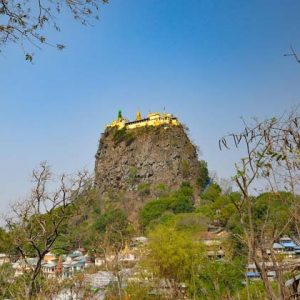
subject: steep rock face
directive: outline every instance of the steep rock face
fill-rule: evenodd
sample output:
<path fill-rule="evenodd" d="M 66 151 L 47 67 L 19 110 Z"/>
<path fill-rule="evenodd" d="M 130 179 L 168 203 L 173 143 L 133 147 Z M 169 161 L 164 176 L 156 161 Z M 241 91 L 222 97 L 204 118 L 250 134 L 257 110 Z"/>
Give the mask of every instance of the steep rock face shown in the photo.
<path fill-rule="evenodd" d="M 131 197 L 139 196 L 142 187 L 147 188 L 146 198 L 153 197 L 155 186 L 162 184 L 171 190 L 176 189 L 180 186 L 183 181 L 187 181 L 197 188 L 197 178 L 199 174 L 197 151 L 196 147 L 191 143 L 183 127 L 181 126 L 159 126 L 157 127 L 146 127 L 129 130 L 118 130 L 115 128 L 108 129 L 102 134 L 96 155 L 95 172 L 95 183 L 102 195 L 113 192 L 124 192 Z"/>

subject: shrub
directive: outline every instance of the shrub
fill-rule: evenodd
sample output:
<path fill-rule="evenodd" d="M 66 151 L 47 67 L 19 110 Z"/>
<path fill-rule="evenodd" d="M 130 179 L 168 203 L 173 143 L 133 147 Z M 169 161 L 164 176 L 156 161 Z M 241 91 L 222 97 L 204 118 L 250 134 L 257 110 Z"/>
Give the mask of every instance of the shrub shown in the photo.
<path fill-rule="evenodd" d="M 138 192 L 139 196 L 146 196 L 150 194 L 150 184 L 146 183 L 141 183 L 138 187 Z"/>
<path fill-rule="evenodd" d="M 154 193 L 157 198 L 162 197 L 163 197 L 167 196 L 168 192 L 168 191 L 165 185 L 163 184 L 157 184 L 154 188 Z"/>
<path fill-rule="evenodd" d="M 100 215 L 100 217 L 96 220 L 95 225 L 95 227 L 99 232 L 104 233 L 106 232 L 107 228 L 108 227 L 112 225 L 114 226 L 114 230 L 118 230 L 122 231 L 128 226 L 128 222 L 127 217 L 124 211 L 120 210 L 122 209 L 110 209 L 104 213 Z"/>
<path fill-rule="evenodd" d="M 173 194 L 172 199 L 173 199 L 171 204 L 170 207 L 175 214 L 180 213 L 184 213 L 191 212 L 194 210 L 193 199 L 193 190 L 191 186 L 187 183 L 183 183 L 178 191 L 177 191 Z"/>
<path fill-rule="evenodd" d="M 147 203 L 140 212 L 140 223 L 144 228 L 149 225 L 153 221 L 159 219 L 162 215 L 168 211 L 176 214 L 192 212 L 194 210 L 193 199 L 193 189 L 189 184 L 185 183 L 180 187 L 180 189 L 169 196 L 160 198 Z"/>
<path fill-rule="evenodd" d="M 168 209 L 170 200 L 167 198 L 160 198 L 162 199 L 155 200 L 150 202 L 146 204 L 140 212 L 140 224 L 144 227 L 145 227 L 153 220 L 158 218 Z"/>
<path fill-rule="evenodd" d="M 137 177 L 137 168 L 135 167 L 131 167 L 129 168 L 128 181 L 131 186 L 133 186 L 135 184 Z"/>
<path fill-rule="evenodd" d="M 202 160 L 198 162 L 198 172 L 197 183 L 200 188 L 201 192 L 205 190 L 205 189 L 208 185 L 209 184 L 211 179 L 210 178 L 208 172 L 207 163 L 203 160 Z"/>
<path fill-rule="evenodd" d="M 123 128 L 115 131 L 113 136 L 113 140 L 115 144 L 116 145 L 124 141 L 125 141 L 126 145 L 128 146 L 133 142 L 134 138 L 134 137 L 132 133 L 127 131 L 125 127 Z"/>
<path fill-rule="evenodd" d="M 205 200 L 207 200 L 213 202 L 221 195 L 221 189 L 219 185 L 215 183 L 213 183 L 208 186 L 209 187 L 205 190 L 206 191 L 202 193 L 201 198 Z"/>
<path fill-rule="evenodd" d="M 187 178 L 190 174 L 190 164 L 188 160 L 181 160 L 180 165 L 180 170 L 184 178 Z"/>

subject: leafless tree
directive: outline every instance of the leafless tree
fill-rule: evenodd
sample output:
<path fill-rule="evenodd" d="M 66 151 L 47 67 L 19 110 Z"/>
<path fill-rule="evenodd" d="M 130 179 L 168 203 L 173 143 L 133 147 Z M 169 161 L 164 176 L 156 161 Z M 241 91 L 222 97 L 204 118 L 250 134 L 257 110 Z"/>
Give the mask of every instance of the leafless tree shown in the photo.
<path fill-rule="evenodd" d="M 59 182 L 57 187 L 54 186 L 53 177 L 49 167 L 46 163 L 41 163 L 40 168 L 32 172 L 33 184 L 33 188 L 30 196 L 24 201 L 16 203 L 12 205 L 12 212 L 10 216 L 6 218 L 6 224 L 11 236 L 12 243 L 27 266 L 28 257 L 36 257 L 38 263 L 28 270 L 30 277 L 30 283 L 26 295 L 26 299 L 31 299 L 38 288 L 36 282 L 41 272 L 42 262 L 46 254 L 53 249 L 55 242 L 60 235 L 63 227 L 74 212 L 74 203 L 89 183 L 87 171 L 79 172 L 73 179 L 64 174 L 59 177 Z"/>
<path fill-rule="evenodd" d="M 285 288 L 283 278 L 283 273 L 286 267 L 279 264 L 273 252 L 272 245 L 285 231 L 288 226 L 292 223 L 299 235 L 300 210 L 297 195 L 299 188 L 300 163 L 299 159 L 300 149 L 300 135 L 299 131 L 300 121 L 297 111 L 288 115 L 284 115 L 277 119 L 273 118 L 260 122 L 256 120 L 251 127 L 245 122 L 243 132 L 236 134 L 230 134 L 220 139 L 219 143 L 220 149 L 229 149 L 232 144 L 236 147 L 240 147 L 245 154 L 240 163 L 236 165 L 236 174 L 234 177 L 234 181 L 242 194 L 242 198 L 240 202 L 233 203 L 239 215 L 244 234 L 242 238 L 247 246 L 250 261 L 254 262 L 262 277 L 263 282 L 269 299 L 288 299 L 289 296 Z M 258 229 L 254 223 L 253 212 L 255 186 L 259 186 L 275 195 L 280 191 L 286 191 L 290 193 L 292 200 L 286 205 L 289 205 L 289 213 L 288 218 L 284 224 L 276 225 L 270 230 L 268 230 L 268 213 Z M 266 262 L 269 250 L 270 251 L 273 268 L 276 272 L 279 290 L 279 297 L 274 290 L 268 279 L 267 268 Z"/>
<path fill-rule="evenodd" d="M 123 277 L 121 272 L 124 267 L 121 258 L 121 254 L 126 244 L 126 242 L 122 231 L 117 228 L 115 228 L 114 224 L 110 224 L 106 229 L 105 234 L 101 235 L 97 234 L 94 241 L 95 245 L 94 247 L 97 251 L 97 255 L 101 255 L 103 257 L 106 271 L 111 271 L 117 280 L 117 289 L 118 299 L 122 300 L 123 295 L 122 289 L 123 281 Z M 115 240 L 117 236 L 118 241 Z"/>

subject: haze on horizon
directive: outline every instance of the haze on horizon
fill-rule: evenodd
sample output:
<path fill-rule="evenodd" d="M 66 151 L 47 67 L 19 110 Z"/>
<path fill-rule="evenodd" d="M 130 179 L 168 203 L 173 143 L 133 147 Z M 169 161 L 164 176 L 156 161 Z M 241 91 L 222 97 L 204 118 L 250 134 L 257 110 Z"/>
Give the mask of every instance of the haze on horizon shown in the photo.
<path fill-rule="evenodd" d="M 262 118 L 280 115 L 300 104 L 300 66 L 292 57 L 285 57 L 291 43 L 300 53 L 300 36 L 299 1 L 259 0 L 244 2 L 231 0 L 227 1 L 133 0 L 115 0 L 101 8 L 100 21 L 91 26 L 83 26 L 65 17 L 59 22 L 63 31 L 58 35 L 51 34 L 55 38 L 63 41 L 67 47 L 62 53 L 50 47 L 35 51 L 34 64 L 24 61 L 23 52 L 15 45 L 9 45 L 0 56 L 1 64 L 0 81 L 1 91 L 0 144 L 0 211 L 5 213 L 9 202 L 22 198 L 30 191 L 30 171 L 38 166 L 39 162 L 47 160 L 57 173 L 65 171 L 71 173 L 83 168 L 93 171 L 98 139 L 106 124 L 113 120 L 120 108 L 126 117 L 133 119 L 138 109 L 145 115 L 150 111 L 166 111 L 174 114 L 189 127 L 192 140 L 200 147 L 203 159 L 207 161 L 209 169 L 215 171 L 219 177 L 229 178 L 234 173 L 234 164 L 239 158 L 236 151 L 220 153 L 217 140 L 225 133 L 242 130 L 241 116 L 248 120 L 252 117 Z"/>

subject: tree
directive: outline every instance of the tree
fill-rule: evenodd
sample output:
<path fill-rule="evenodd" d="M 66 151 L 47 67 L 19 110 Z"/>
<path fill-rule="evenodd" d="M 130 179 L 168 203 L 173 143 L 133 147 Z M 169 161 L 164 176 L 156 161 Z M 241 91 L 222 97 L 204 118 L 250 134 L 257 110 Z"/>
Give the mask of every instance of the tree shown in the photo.
<path fill-rule="evenodd" d="M 266 291 L 262 282 L 258 281 L 257 281 L 255 282 L 254 282 L 250 285 L 243 288 L 238 291 L 237 290 L 236 297 L 235 296 L 234 299 L 239 300 L 248 300 L 265 299 L 267 298 Z M 276 285 L 274 282 L 273 284 L 274 288 Z"/>
<path fill-rule="evenodd" d="M 300 213 L 300 203 L 297 193 L 299 189 L 300 167 L 299 162 L 300 144 L 299 125 L 300 118 L 297 112 L 277 118 L 268 119 L 262 122 L 256 121 L 254 125 L 250 126 L 245 123 L 245 129 L 240 133 L 223 137 L 219 142 L 220 148 L 229 148 L 229 141 L 233 141 L 234 145 L 245 150 L 244 156 L 236 167 L 236 173 L 234 180 L 242 195 L 239 201 L 231 200 L 238 214 L 243 233 L 243 239 L 248 250 L 249 259 L 254 262 L 262 277 L 268 299 L 288 299 L 289 296 L 284 286 L 283 275 L 285 267 L 279 264 L 273 252 L 272 245 L 292 225 L 299 237 Z M 267 251 L 271 252 L 271 257 L 277 277 L 278 285 L 275 289 L 269 281 L 267 275 L 266 263 L 268 259 Z M 266 190 L 270 192 L 265 199 L 257 199 L 253 195 L 255 185 L 266 186 Z M 276 209 L 281 201 L 287 205 L 287 210 Z M 288 192 L 290 196 L 286 194 L 278 193 L 282 190 Z M 277 199 L 277 194 L 280 198 L 284 195 L 283 199 Z M 281 214 L 285 211 L 284 216 Z"/>
<path fill-rule="evenodd" d="M 202 193 L 201 198 L 203 200 L 207 200 L 212 202 L 216 200 L 221 194 L 221 189 L 219 185 L 215 183 L 211 183 L 206 190 Z"/>
<path fill-rule="evenodd" d="M 195 277 L 198 271 L 200 265 L 203 259 L 203 249 L 200 243 L 194 242 L 191 235 L 186 231 L 177 230 L 173 227 L 168 225 L 158 225 L 149 235 L 149 244 L 148 248 L 149 252 L 145 260 L 144 265 L 159 278 L 166 280 L 172 294 L 172 299 L 179 299 L 180 293 L 180 287 L 182 283 L 192 286 L 195 284 Z"/>
<path fill-rule="evenodd" d="M 6 263 L 0 266 L 0 299 L 5 299 L 10 297 L 11 296 L 10 291 L 10 287 L 12 284 L 14 275 L 14 271 L 11 265 L 11 264 Z"/>
<path fill-rule="evenodd" d="M 294 58 L 298 64 L 299 62 L 300 64 L 300 59 L 293 46 L 291 44 L 290 48 L 291 52 L 292 53 L 284 54 L 284 56 L 290 56 L 294 57 Z"/>
<path fill-rule="evenodd" d="M 51 26 L 57 31 L 61 31 L 57 23 L 57 17 L 61 14 L 67 12 L 71 14 L 74 18 L 84 24 L 88 24 L 90 19 L 93 18 L 98 19 L 99 4 L 108 2 L 108 0 L 79 0 L 75 1 L 63 0 L 57 0 L 53 1 L 49 0 L 40 0 L 35 2 L 28 0 L 0 0 L 0 14 L 1 18 L 0 29 L 0 52 L 7 43 L 11 42 L 19 44 L 23 48 L 28 46 L 29 44 L 39 48 L 45 44 L 54 46 L 45 36 L 45 28 Z M 32 61 L 32 54 L 26 53 L 26 60 Z M 60 44 L 54 45 L 60 50 L 64 49 L 64 45 Z"/>
<path fill-rule="evenodd" d="M 25 299 L 31 299 L 39 290 L 39 286 L 37 280 L 41 272 L 42 261 L 47 253 L 54 248 L 55 243 L 61 234 L 63 226 L 74 212 L 74 205 L 76 198 L 89 186 L 88 176 L 87 172 L 80 172 L 73 178 L 69 178 L 64 174 L 60 176 L 58 188 L 51 190 L 53 176 L 47 163 L 41 163 L 40 169 L 34 170 L 32 175 L 33 181 L 33 187 L 31 195 L 25 201 L 16 203 L 12 207 L 12 215 L 6 218 L 6 225 L 10 233 L 10 238 L 13 245 L 22 259 L 28 266 L 27 257 L 37 257 L 37 264 L 29 270 L 28 273 L 30 280 L 27 288 L 23 295 Z"/>
<path fill-rule="evenodd" d="M 276 237 L 279 231 L 281 235 L 286 234 L 293 236 L 297 234 L 297 231 L 295 227 L 295 223 L 290 221 L 291 214 L 290 209 L 294 201 L 300 204 L 300 200 L 297 196 L 294 200 L 290 193 L 284 192 L 272 193 L 264 193 L 260 195 L 253 200 L 253 224 L 257 237 L 262 236 L 268 239 L 273 240 L 274 234 Z"/>
<path fill-rule="evenodd" d="M 95 226 L 96 230 L 102 235 L 106 235 L 107 238 L 109 238 L 109 245 L 112 250 L 117 253 L 122 249 L 125 243 L 123 239 L 127 236 L 128 230 L 128 223 L 127 216 L 123 210 L 116 208 L 110 208 L 105 212 L 99 216 L 99 217 L 96 221 Z"/>
<path fill-rule="evenodd" d="M 95 247 L 96 248 L 100 249 L 99 253 L 103 255 L 106 263 L 106 268 L 108 269 L 108 263 L 107 255 L 113 253 L 114 258 L 110 265 L 110 268 L 117 279 L 117 286 L 118 296 L 120 300 L 122 299 L 122 290 L 123 280 L 121 272 L 122 267 L 122 263 L 120 259 L 120 255 L 126 244 L 127 239 L 129 235 L 129 224 L 125 212 L 120 209 L 116 208 L 110 208 L 99 217 L 94 225 L 97 231 Z"/>
<path fill-rule="evenodd" d="M 2 228 L 0 228 L 0 253 L 4 253 L 11 254 L 11 255 L 15 254 L 14 248 L 12 247 L 10 239 L 10 234 Z"/>
<path fill-rule="evenodd" d="M 140 212 L 140 222 L 141 226 L 145 228 L 147 226 L 153 221 L 158 219 L 163 216 L 164 213 L 170 212 L 176 214 L 190 212 L 194 211 L 193 194 L 193 190 L 191 186 L 187 183 L 182 183 L 181 187 L 178 190 L 167 196 L 164 196 L 155 200 L 149 202 L 144 206 Z"/>
<path fill-rule="evenodd" d="M 237 202 L 240 195 L 236 193 L 231 193 L 227 195 L 222 194 L 216 191 L 215 186 L 210 186 L 207 191 L 203 194 L 202 198 L 202 202 L 197 209 L 197 211 L 202 213 L 206 216 L 210 218 L 211 222 L 215 223 L 222 227 L 226 227 L 228 222 L 232 216 L 235 211 L 234 206 L 232 202 L 233 197 Z"/>
<path fill-rule="evenodd" d="M 200 271 L 196 278 L 196 282 L 195 287 L 197 296 L 201 299 L 213 300 L 226 299 L 231 299 L 236 292 L 241 289 L 243 285 L 242 283 L 244 275 L 244 269 L 242 264 L 238 260 L 234 261 L 216 261 L 212 260 L 205 263 L 200 270 Z"/>
<path fill-rule="evenodd" d="M 207 165 L 207 163 L 203 160 L 202 160 L 198 162 L 198 164 L 199 174 L 197 178 L 197 184 L 198 184 L 200 188 L 200 192 L 203 192 L 210 182 L 211 180 L 209 176 Z"/>
<path fill-rule="evenodd" d="M 141 210 L 139 216 L 139 218 L 141 226 L 145 228 L 150 222 L 162 216 L 164 212 L 168 209 L 169 205 L 169 199 L 167 198 L 159 198 L 161 199 L 154 200 L 147 203 Z"/>

